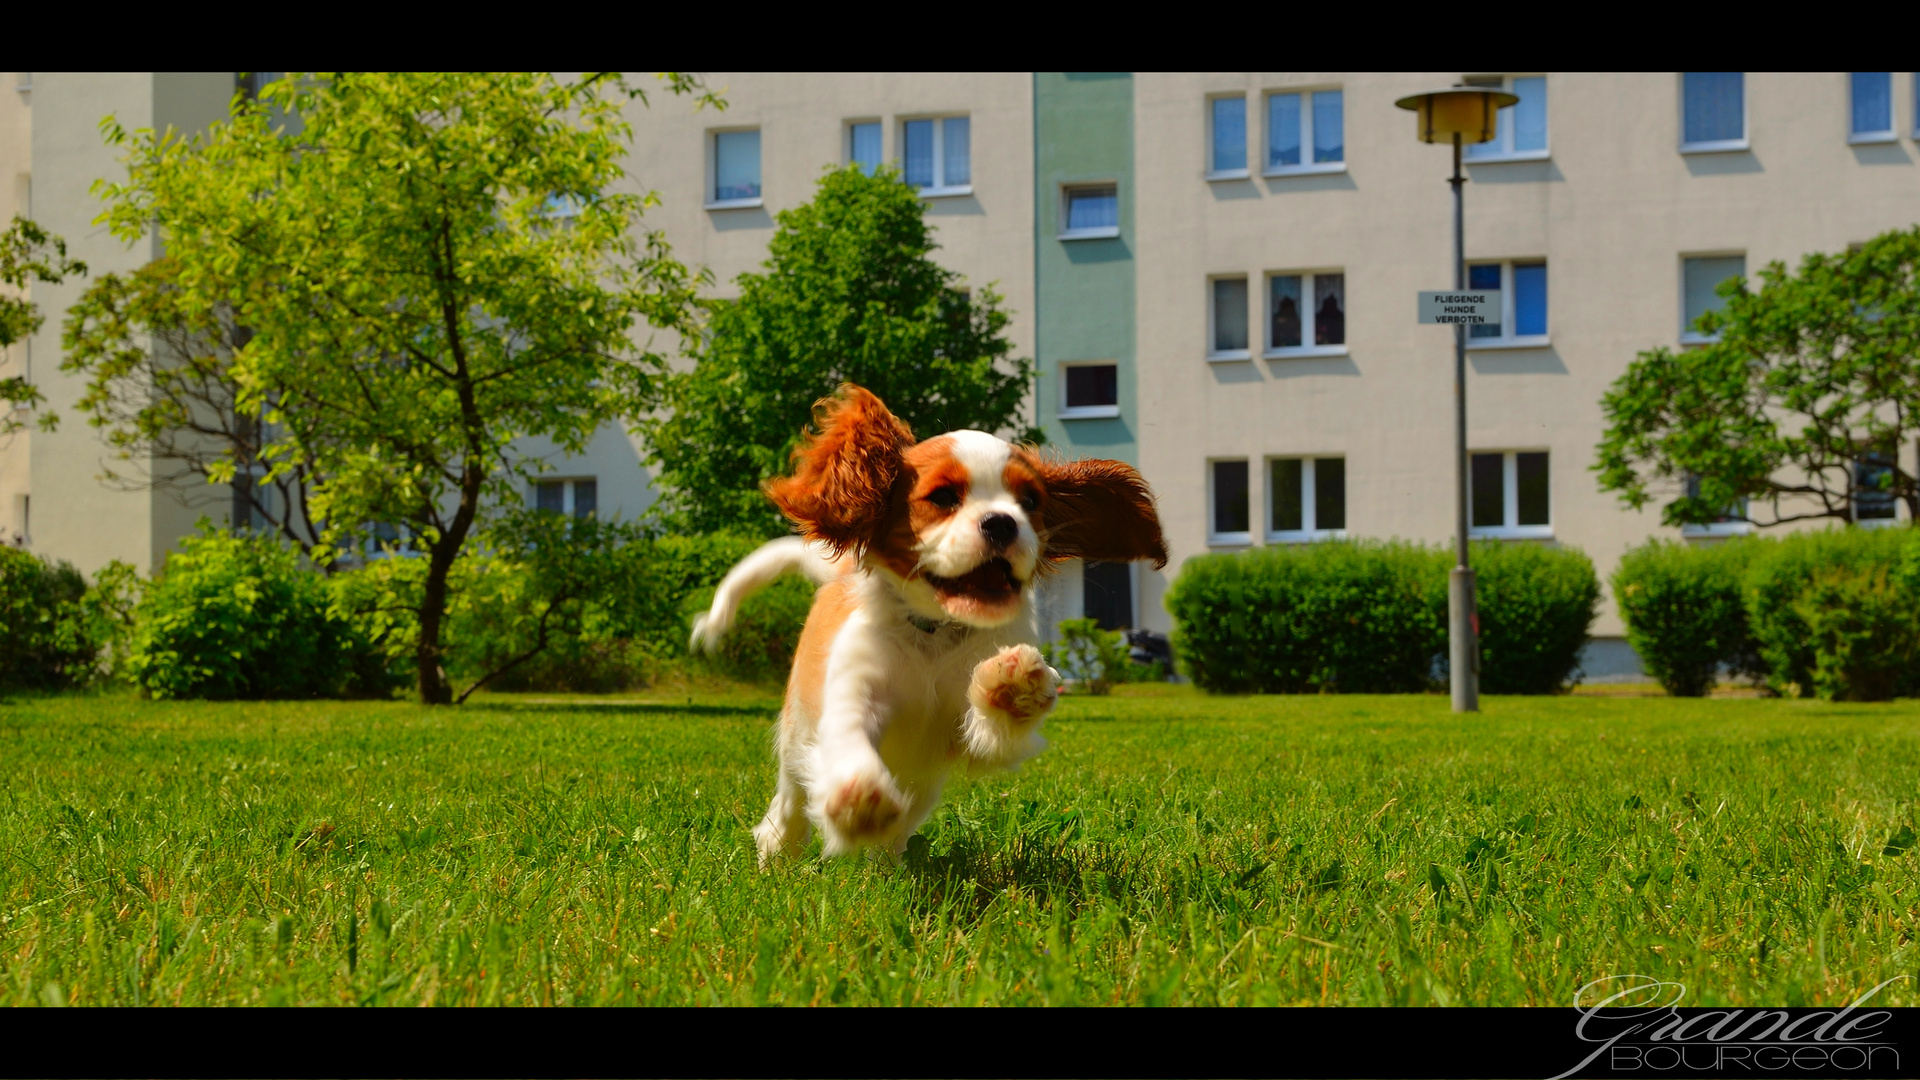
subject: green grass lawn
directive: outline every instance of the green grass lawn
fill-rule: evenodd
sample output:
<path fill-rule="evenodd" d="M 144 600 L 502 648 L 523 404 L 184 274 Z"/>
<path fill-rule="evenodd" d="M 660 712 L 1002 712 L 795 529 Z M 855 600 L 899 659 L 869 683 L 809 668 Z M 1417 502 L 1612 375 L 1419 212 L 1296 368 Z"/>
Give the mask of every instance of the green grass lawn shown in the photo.
<path fill-rule="evenodd" d="M 771 792 L 771 697 L 751 692 L 660 702 L 602 700 L 537 704 L 505 697 L 434 712 L 402 703 L 168 704 L 117 698 L 18 699 L 0 708 L 0 1004 L 441 1003 L 1041 1003 L 1564 1004 L 1595 976 L 1639 973 L 1685 982 L 1690 1003 L 1835 1003 L 1914 967 L 1920 856 L 1887 852 L 1909 843 L 1920 764 L 1920 702 L 1876 706 L 1757 700 L 1491 698 L 1481 717 L 1453 718 L 1443 696 L 1210 698 L 1170 687 L 1145 694 L 1066 700 L 1048 728 L 1054 746 L 1019 773 L 956 782 L 902 865 L 856 858 L 756 870 L 749 833 Z M 1913 981 L 1901 981 L 1876 1000 L 1920 1005 Z"/>

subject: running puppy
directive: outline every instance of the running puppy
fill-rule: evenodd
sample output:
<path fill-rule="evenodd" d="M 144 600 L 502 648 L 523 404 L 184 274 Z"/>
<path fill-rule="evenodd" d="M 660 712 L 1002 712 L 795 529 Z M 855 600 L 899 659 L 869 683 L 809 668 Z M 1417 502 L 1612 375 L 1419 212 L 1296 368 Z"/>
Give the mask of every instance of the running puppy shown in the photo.
<path fill-rule="evenodd" d="M 754 832 L 763 866 L 774 854 L 800 855 L 812 824 L 821 828 L 827 855 L 871 846 L 898 854 L 936 806 L 948 772 L 963 763 L 976 770 L 1010 768 L 1045 748 L 1037 729 L 1056 701 L 1060 678 L 1034 647 L 1038 630 L 1032 595 L 1035 578 L 1066 558 L 1167 561 L 1167 553 L 1150 491 L 1134 468 L 1113 460 L 1053 461 L 987 433 L 965 429 L 920 441 L 872 393 L 849 384 L 816 407 L 817 431 L 794 454 L 793 475 L 770 482 L 765 490 L 802 535 L 769 542 L 731 570 L 693 629 L 693 646 L 712 648 L 726 634 L 744 597 L 786 571 L 799 571 L 821 583 L 795 655 L 777 738 L 780 769 L 773 803 Z"/>

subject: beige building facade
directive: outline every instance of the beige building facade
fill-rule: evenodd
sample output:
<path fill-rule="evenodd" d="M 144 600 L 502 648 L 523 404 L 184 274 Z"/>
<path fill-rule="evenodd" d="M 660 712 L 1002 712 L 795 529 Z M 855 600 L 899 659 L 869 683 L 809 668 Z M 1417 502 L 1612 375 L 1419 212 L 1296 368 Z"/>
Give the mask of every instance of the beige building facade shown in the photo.
<path fill-rule="evenodd" d="M 1496 540 L 1579 546 L 1605 578 L 1624 550 L 1651 537 L 1684 535 L 1600 492 L 1590 469 L 1602 430 L 1599 398 L 1641 349 L 1682 345 L 1718 280 L 1920 222 L 1920 158 L 1913 73 L 875 73 L 808 75 L 711 72 L 703 78 L 728 104 L 723 111 L 659 91 L 632 107 L 631 182 L 660 196 L 647 218 L 684 261 L 712 272 L 716 297 L 763 260 L 780 210 L 809 200 L 822 169 L 854 162 L 901 165 L 926 199 L 945 265 L 1005 296 L 1016 354 L 1038 360 L 1032 416 L 1065 453 L 1133 461 L 1157 490 L 1174 558 L 1167 568 L 1074 566 L 1048 592 L 1049 619 L 1093 613 L 1110 622 L 1167 630 L 1163 598 L 1182 561 L 1198 554 L 1346 536 L 1445 542 L 1453 526 L 1451 331 L 1416 323 L 1415 293 L 1452 286 L 1447 150 L 1419 143 L 1397 97 L 1462 81 L 1499 85 L 1522 98 L 1466 167 L 1466 252 L 1476 283 L 1502 289 L 1506 319 L 1469 350 L 1469 445 L 1475 456 L 1476 533 Z M 97 226 L 93 181 L 120 173 L 97 131 L 100 117 L 195 130 L 225 112 L 233 73 L 72 75 L 14 74 L 0 113 L 0 198 L 60 235 L 96 270 L 133 269 L 158 243 L 126 249 Z M 18 434 L 0 455 L 0 528 L 89 571 L 116 557 L 150 570 L 203 512 L 220 520 L 232 498 L 214 489 L 190 506 L 165 493 L 117 490 L 97 480 L 106 453 L 93 430 L 69 416 L 56 434 Z M 626 430 L 608 429 L 578 458 L 527 445 L 552 465 L 548 505 L 632 517 L 654 500 L 642 448 Z M 29 364 L 51 407 L 68 414 L 79 387 L 58 372 L 60 318 L 80 284 L 35 288 L 47 327 L 4 359 L 10 372 Z M 1606 605 L 1589 672 L 1630 671 L 1618 616 Z"/>

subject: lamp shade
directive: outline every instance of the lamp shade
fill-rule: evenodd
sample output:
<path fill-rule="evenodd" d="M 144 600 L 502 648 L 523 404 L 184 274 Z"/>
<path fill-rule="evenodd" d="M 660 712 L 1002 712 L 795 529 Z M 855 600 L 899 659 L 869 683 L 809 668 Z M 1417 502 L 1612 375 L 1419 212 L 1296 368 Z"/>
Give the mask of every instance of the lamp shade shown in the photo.
<path fill-rule="evenodd" d="M 1516 95 L 1492 88 L 1469 86 L 1455 86 L 1448 89 L 1409 96 L 1396 101 L 1396 106 L 1418 113 L 1418 139 L 1428 143 L 1450 143 L 1457 133 L 1465 144 L 1488 142 L 1497 136 L 1497 110 L 1519 102 Z"/>

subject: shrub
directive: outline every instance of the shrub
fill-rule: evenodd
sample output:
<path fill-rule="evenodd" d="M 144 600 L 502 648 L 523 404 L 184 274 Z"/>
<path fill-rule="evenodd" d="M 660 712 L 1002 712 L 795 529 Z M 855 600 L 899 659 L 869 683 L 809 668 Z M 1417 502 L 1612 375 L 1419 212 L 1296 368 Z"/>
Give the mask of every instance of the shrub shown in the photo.
<path fill-rule="evenodd" d="M 812 581 L 789 575 L 776 580 L 744 602 L 729 633 L 715 653 L 702 655 L 696 662 L 735 679 L 758 682 L 783 681 L 789 672 L 798 638 L 811 607 L 815 589 Z M 714 589 L 711 585 L 689 594 L 683 606 L 683 627 L 690 627 L 693 617 L 710 605 Z M 681 629 L 678 647 L 684 651 L 688 630 Z"/>
<path fill-rule="evenodd" d="M 1146 665 L 1137 665 L 1132 661 L 1125 634 L 1120 631 L 1103 631 L 1094 618 L 1061 620 L 1059 625 L 1060 641 L 1042 650 L 1047 662 L 1059 671 L 1063 678 L 1077 682 L 1091 695 L 1107 695 L 1114 684 L 1132 681 L 1154 670 Z"/>
<path fill-rule="evenodd" d="M 1844 529 L 1796 534 L 1768 544 L 1753 559 L 1744 580 L 1743 600 L 1770 688 L 1782 694 L 1865 700 L 1916 690 L 1913 679 L 1902 680 L 1882 673 L 1900 670 L 1902 657 L 1914 656 L 1914 604 L 1920 604 L 1920 534 L 1910 529 Z"/>
<path fill-rule="evenodd" d="M 1579 654 L 1588 641 L 1600 596 L 1600 586 L 1590 558 L 1577 549 L 1536 544 L 1488 542 L 1474 545 L 1472 556 L 1477 575 L 1476 596 L 1480 627 L 1481 691 L 1496 694 L 1548 694 L 1558 692 L 1577 677 Z M 1445 606 L 1435 612 L 1444 626 Z"/>
<path fill-rule="evenodd" d="M 1165 600 L 1175 620 L 1174 642 L 1185 671 L 1200 686 L 1213 692 L 1405 692 L 1426 689 L 1443 632 L 1446 582 L 1444 561 L 1436 552 L 1406 543 L 1362 541 L 1258 549 L 1245 553 L 1204 555 L 1187 561 Z"/>
<path fill-rule="evenodd" d="M 327 579 L 302 564 L 296 552 L 266 538 L 225 535 L 203 522 L 201 531 L 168 556 L 163 569 L 138 605 L 127 671 L 136 686 L 152 697 L 230 699 L 306 698 L 338 695 L 348 688 L 358 645 L 348 623 L 330 616 Z"/>
<path fill-rule="evenodd" d="M 1723 665 L 1736 674 L 1764 675 L 1749 627 L 1742 591 L 1743 576 L 1754 555 L 1765 547 L 1766 541 L 1738 540 L 1698 547 L 1657 539 L 1624 555 L 1611 579 L 1615 601 L 1626 624 L 1628 640 L 1648 670 L 1673 696 L 1702 696 L 1712 688 Z"/>
<path fill-rule="evenodd" d="M 97 650 L 83 634 L 76 634 L 75 619 L 86 591 L 85 579 L 69 563 L 52 561 L 0 544 L 0 689 L 56 689 L 68 686 L 90 669 Z"/>

